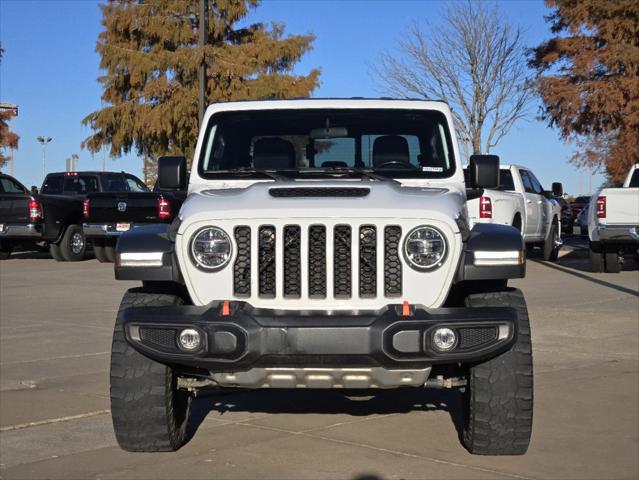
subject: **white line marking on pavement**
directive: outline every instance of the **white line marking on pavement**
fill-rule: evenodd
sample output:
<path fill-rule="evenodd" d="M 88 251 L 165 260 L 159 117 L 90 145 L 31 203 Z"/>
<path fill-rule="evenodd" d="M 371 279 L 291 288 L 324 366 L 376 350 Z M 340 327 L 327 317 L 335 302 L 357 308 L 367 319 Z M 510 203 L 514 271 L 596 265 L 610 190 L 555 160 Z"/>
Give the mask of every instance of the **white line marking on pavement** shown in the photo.
<path fill-rule="evenodd" d="M 0 367 L 4 367 L 8 366 L 29 363 L 33 363 L 47 361 L 63 359 L 81 358 L 86 357 L 104 355 L 112 353 L 108 351 L 106 352 L 102 352 L 83 354 L 70 355 L 53 357 L 21 361 L 9 362 L 0 363 Z"/>
<path fill-rule="evenodd" d="M 86 418 L 106 414 L 111 412 L 108 408 L 104 410 L 94 411 L 76 415 L 61 417 L 26 423 L 1 427 L 0 432 L 12 431 L 39 426 L 69 421 L 73 420 Z"/>

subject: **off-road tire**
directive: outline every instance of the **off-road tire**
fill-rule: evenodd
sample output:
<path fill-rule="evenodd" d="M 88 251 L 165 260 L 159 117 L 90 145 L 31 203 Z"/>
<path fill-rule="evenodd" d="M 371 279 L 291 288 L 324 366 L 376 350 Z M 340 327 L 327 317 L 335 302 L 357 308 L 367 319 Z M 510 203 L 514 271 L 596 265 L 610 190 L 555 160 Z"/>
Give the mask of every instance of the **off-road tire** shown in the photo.
<path fill-rule="evenodd" d="M 128 451 L 137 452 L 175 451 L 188 441 L 187 426 L 189 417 L 191 398 L 187 391 L 177 390 L 177 378 L 172 368 L 152 360 L 139 353 L 128 344 L 125 338 L 122 322 L 124 309 L 130 308 L 156 306 L 172 306 L 184 303 L 180 297 L 168 294 L 156 293 L 149 289 L 135 288 L 126 292 L 121 303 L 117 318 L 113 337 L 110 378 L 111 412 L 116 438 L 121 448 Z"/>
<path fill-rule="evenodd" d="M 51 243 L 50 245 L 49 243 L 49 252 L 52 258 L 56 261 L 61 262 L 65 261 L 64 257 L 63 257 L 61 252 L 60 245 L 55 243 Z"/>
<path fill-rule="evenodd" d="M 551 226 L 550 231 L 548 235 L 543 244 L 543 260 L 553 262 L 557 260 L 559 251 L 559 247 L 555 245 L 555 238 L 557 235 L 558 226 L 556 222 L 553 222 Z"/>
<path fill-rule="evenodd" d="M 592 272 L 596 273 L 600 273 L 604 271 L 604 256 L 602 253 L 593 251 L 591 248 L 589 251 L 590 263 Z"/>
<path fill-rule="evenodd" d="M 61 256 L 68 262 L 84 260 L 87 246 L 86 243 L 86 239 L 83 234 L 82 227 L 78 225 L 69 225 L 66 230 L 59 245 Z M 75 245 L 78 238 L 82 246 Z"/>
<path fill-rule="evenodd" d="M 465 446 L 472 454 L 489 455 L 522 455 L 528 450 L 532 429 L 533 403 L 533 369 L 530 325 L 525 300 L 522 293 L 517 289 L 506 289 L 505 291 L 471 294 L 466 297 L 465 304 L 470 307 L 507 307 L 516 308 L 518 315 L 518 334 L 516 342 L 510 350 L 488 361 L 474 365 L 469 368 L 465 399 L 467 414 L 462 437 Z"/>
<path fill-rule="evenodd" d="M 619 254 L 615 251 L 611 252 L 604 252 L 605 270 L 606 273 L 619 273 L 621 270 L 621 263 L 619 258 Z"/>

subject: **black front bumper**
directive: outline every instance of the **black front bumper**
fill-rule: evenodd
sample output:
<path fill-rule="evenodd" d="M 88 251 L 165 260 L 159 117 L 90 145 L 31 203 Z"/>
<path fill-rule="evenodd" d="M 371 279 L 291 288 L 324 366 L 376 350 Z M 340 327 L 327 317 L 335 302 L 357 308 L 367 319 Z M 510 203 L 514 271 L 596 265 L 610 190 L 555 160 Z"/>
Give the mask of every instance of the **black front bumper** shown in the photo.
<path fill-rule="evenodd" d="M 162 363 L 199 368 L 219 372 L 244 371 L 256 367 L 352 367 L 379 366 L 387 368 L 422 368 L 437 364 L 476 363 L 498 355 L 509 349 L 517 338 L 518 323 L 516 310 L 504 307 L 476 308 L 443 308 L 430 310 L 420 307 L 411 307 L 409 316 L 402 315 L 402 305 L 390 305 L 378 311 L 329 313 L 324 311 L 288 311 L 257 309 L 244 302 L 231 302 L 228 315 L 223 315 L 222 302 L 205 307 L 184 306 L 129 308 L 123 312 L 125 333 L 128 342 L 141 353 Z M 438 351 L 432 343 L 432 335 L 439 326 L 453 329 L 457 336 L 457 345 L 448 352 Z M 178 345 L 178 333 L 185 328 L 196 328 L 203 340 L 201 348 L 194 352 L 184 352 Z"/>

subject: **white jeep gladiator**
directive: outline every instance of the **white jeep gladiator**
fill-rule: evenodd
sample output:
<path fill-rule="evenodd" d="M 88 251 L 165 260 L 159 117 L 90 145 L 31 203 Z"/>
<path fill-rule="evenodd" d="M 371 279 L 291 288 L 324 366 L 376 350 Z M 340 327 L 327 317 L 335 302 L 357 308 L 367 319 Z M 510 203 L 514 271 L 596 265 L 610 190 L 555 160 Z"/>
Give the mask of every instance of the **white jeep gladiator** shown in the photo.
<path fill-rule="evenodd" d="M 544 261 L 555 261 L 562 245 L 561 234 L 561 206 L 552 196 L 563 196 L 563 188 L 560 182 L 552 183 L 552 191 L 545 191 L 535 176 L 528 168 L 517 165 L 501 165 L 500 167 L 500 182 L 498 187 L 493 189 L 485 189 L 483 196 L 468 201 L 468 208 L 471 225 L 478 223 L 488 223 L 510 225 L 516 228 L 521 232 L 525 242 L 529 248 L 537 246 L 542 247 Z"/>
<path fill-rule="evenodd" d="M 621 188 L 604 188 L 598 194 L 592 196 L 588 209 L 588 227 L 591 267 L 594 272 L 618 273 L 621 269 L 625 254 L 632 254 L 639 262 L 639 164 L 635 164 L 630 170 Z"/>
<path fill-rule="evenodd" d="M 532 425 L 533 385 L 530 325 L 522 292 L 506 286 L 508 279 L 525 276 L 525 253 L 521 233 L 509 226 L 480 224 L 469 228 L 466 199 L 498 184 L 499 160 L 494 156 L 473 156 L 470 163 L 470 185 L 466 185 L 449 107 L 443 102 L 396 100 L 321 100 L 311 99 L 212 104 L 205 114 L 188 181 L 184 157 L 160 157 L 158 182 L 163 190 L 188 188 L 188 196 L 172 225 L 145 226 L 122 234 L 117 243 L 115 270 L 117 279 L 143 281 L 142 287 L 127 290 L 116 319 L 111 358 L 111 413 L 119 446 L 130 451 L 171 451 L 188 441 L 191 398 L 201 389 L 331 388 L 349 391 L 404 388 L 459 388 L 465 416 L 463 444 L 475 454 L 523 454 L 528 448 Z"/>

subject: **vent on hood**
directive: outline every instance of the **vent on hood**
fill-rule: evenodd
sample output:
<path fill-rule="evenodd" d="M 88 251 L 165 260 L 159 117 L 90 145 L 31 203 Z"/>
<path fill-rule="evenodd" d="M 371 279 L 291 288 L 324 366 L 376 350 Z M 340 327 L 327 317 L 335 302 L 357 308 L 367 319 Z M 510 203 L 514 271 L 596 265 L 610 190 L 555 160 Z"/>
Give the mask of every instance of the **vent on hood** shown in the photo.
<path fill-rule="evenodd" d="M 271 188 L 269 191 L 270 195 L 274 197 L 286 197 L 290 198 L 295 197 L 362 197 L 367 196 L 370 192 L 369 188 L 335 187 L 294 187 L 292 188 Z"/>

